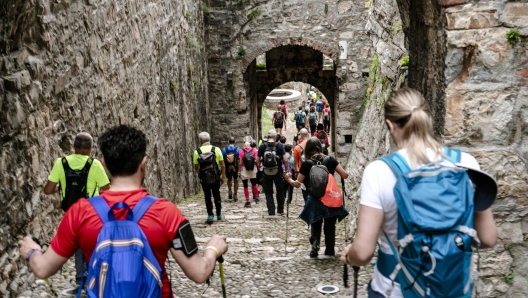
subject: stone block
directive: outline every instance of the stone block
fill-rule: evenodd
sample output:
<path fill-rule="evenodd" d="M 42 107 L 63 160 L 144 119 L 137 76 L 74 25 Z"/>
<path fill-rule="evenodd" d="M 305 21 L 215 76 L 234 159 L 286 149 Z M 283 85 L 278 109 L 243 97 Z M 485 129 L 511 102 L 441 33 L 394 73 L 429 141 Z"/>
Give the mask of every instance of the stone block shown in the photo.
<path fill-rule="evenodd" d="M 448 29 L 480 29 L 485 28 L 494 27 L 498 25 L 498 12 L 495 10 L 491 10 L 489 11 L 466 12 L 450 13 L 446 14 Z"/>
<path fill-rule="evenodd" d="M 509 151 L 502 150 L 500 151 L 479 151 L 471 153 L 477 160 L 483 170 L 494 176 L 498 184 L 498 191 L 497 198 L 499 199 L 509 197 L 524 196 L 528 190 L 528 172 L 524 163 L 517 154 Z"/>
<path fill-rule="evenodd" d="M 439 0 L 439 4 L 443 6 L 450 6 L 462 4 L 466 3 L 470 0 Z"/>
<path fill-rule="evenodd" d="M 523 236 L 521 226 L 521 222 L 509 223 L 511 222 L 504 222 L 497 225 L 498 241 L 503 244 L 519 243 L 523 242 Z"/>
<path fill-rule="evenodd" d="M 31 82 L 30 73 L 26 70 L 24 70 L 13 74 L 9 76 L 4 77 L 4 85 L 7 91 L 8 90 L 13 92 L 17 92 L 20 91 L 23 87 L 28 86 Z"/>
<path fill-rule="evenodd" d="M 528 3 L 518 3 L 510 2 L 506 4 L 506 5 L 500 19 L 501 22 L 508 26 L 524 27 L 528 26 Z"/>
<path fill-rule="evenodd" d="M 352 6 L 352 1 L 340 1 L 342 2 L 338 2 L 337 6 L 338 12 L 339 14 L 343 14 L 351 10 Z"/>
<path fill-rule="evenodd" d="M 504 91 L 482 92 L 472 92 L 448 88 L 446 95 L 446 116 L 445 129 L 446 141 L 449 143 L 482 143 L 507 144 L 511 143 L 510 135 L 511 137 L 513 132 L 511 127 L 513 114 L 514 100 L 510 94 Z"/>
<path fill-rule="evenodd" d="M 481 255 L 481 276 L 484 277 L 499 275 L 503 276 L 504 274 L 509 273 L 513 260 L 509 252 L 505 251 L 499 253 L 495 251 L 491 250 L 490 251 L 482 252 Z"/>

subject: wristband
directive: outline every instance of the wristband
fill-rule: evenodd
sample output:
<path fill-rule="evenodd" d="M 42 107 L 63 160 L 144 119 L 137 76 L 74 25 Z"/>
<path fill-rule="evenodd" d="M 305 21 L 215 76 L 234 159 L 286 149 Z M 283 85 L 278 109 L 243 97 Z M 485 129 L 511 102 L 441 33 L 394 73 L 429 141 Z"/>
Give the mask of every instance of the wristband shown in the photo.
<path fill-rule="evenodd" d="M 33 249 L 29 251 L 26 256 L 26 261 L 29 262 L 29 260 L 33 253 L 38 252 L 40 252 L 42 255 L 42 250 L 38 249 Z"/>
<path fill-rule="evenodd" d="M 215 251 L 218 258 L 220 256 L 220 252 L 219 251 L 216 247 L 212 246 L 207 246 L 206 248 L 205 246 L 204 252 L 209 249 L 211 249 Z"/>

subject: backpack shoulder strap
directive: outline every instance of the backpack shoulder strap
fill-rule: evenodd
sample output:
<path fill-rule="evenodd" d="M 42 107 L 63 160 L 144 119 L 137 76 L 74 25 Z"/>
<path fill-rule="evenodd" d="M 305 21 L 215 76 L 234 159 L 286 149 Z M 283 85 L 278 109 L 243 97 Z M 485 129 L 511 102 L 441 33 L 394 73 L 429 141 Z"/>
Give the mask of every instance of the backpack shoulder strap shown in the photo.
<path fill-rule="evenodd" d="M 83 168 L 83 170 L 86 170 L 87 172 L 86 171 L 87 175 L 89 171 L 93 162 L 93 159 L 89 157 L 86 162 Z"/>
<path fill-rule="evenodd" d="M 146 212 L 152 205 L 152 204 L 158 200 L 159 199 L 147 195 L 140 200 L 133 209 L 132 211 L 133 215 L 133 221 L 137 223 L 138 223 Z"/>
<path fill-rule="evenodd" d="M 109 221 L 108 214 L 110 212 L 110 208 L 102 196 L 96 196 L 89 199 L 88 200 L 95 210 L 104 224 Z"/>
<path fill-rule="evenodd" d="M 459 163 L 461 160 L 461 150 L 455 149 L 450 148 L 446 146 L 446 147 L 442 148 L 444 149 L 444 154 L 448 157 L 451 162 L 455 163 Z"/>
<path fill-rule="evenodd" d="M 200 156 L 202 153 L 200 146 L 197 150 L 197 152 Z"/>
<path fill-rule="evenodd" d="M 398 176 L 406 173 L 410 171 L 411 171 L 411 169 L 408 165 L 404 158 L 397 152 L 395 152 L 391 154 L 386 156 L 381 157 L 380 159 L 388 165 L 396 176 Z"/>
<path fill-rule="evenodd" d="M 60 160 L 62 161 L 63 168 L 66 173 L 67 170 L 71 170 L 71 166 L 70 168 L 69 164 L 66 158 L 67 157 L 64 157 Z"/>
<path fill-rule="evenodd" d="M 212 145 L 210 153 L 211 152 L 212 152 L 216 154 L 215 149 L 217 149 L 213 146 Z"/>

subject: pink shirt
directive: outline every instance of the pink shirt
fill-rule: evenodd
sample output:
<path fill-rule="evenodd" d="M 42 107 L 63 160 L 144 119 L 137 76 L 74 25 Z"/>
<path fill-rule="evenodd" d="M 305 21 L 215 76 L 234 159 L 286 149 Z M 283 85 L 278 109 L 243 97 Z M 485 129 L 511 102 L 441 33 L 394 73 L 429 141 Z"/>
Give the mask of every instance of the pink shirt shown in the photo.
<path fill-rule="evenodd" d="M 256 149 L 249 147 L 251 148 L 243 148 L 239 153 L 239 159 L 241 163 L 241 167 L 243 167 L 245 166 L 243 160 L 243 159 L 245 152 L 251 152 L 249 151 L 253 150 L 253 154 L 256 162 L 256 160 L 258 155 L 258 151 Z"/>

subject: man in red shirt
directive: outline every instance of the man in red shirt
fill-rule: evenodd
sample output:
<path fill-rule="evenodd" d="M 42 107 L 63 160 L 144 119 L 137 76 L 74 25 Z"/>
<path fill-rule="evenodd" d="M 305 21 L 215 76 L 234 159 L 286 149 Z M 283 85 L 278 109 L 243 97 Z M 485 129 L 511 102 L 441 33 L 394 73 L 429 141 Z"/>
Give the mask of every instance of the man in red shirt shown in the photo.
<path fill-rule="evenodd" d="M 198 253 L 196 248 L 193 252 L 184 251 L 184 247 L 197 247 L 191 228 L 182 229 L 188 222 L 178 208 L 167 200 L 160 198 L 152 205 L 138 223 L 144 233 L 161 268 L 165 268 L 165 263 L 168 249 L 189 279 L 201 284 L 206 281 L 213 271 L 217 257 L 227 252 L 226 237 L 214 235 L 207 244 L 202 256 Z M 69 208 L 61 222 L 48 250 L 42 254 L 41 247 L 28 236 L 19 242 L 20 248 L 20 255 L 27 260 L 32 271 L 38 278 L 46 278 L 56 273 L 80 246 L 86 260 L 90 260 L 96 244 L 98 235 L 103 223 L 88 200 L 82 199 Z M 116 202 L 125 202 L 132 210 L 139 200 L 148 194 L 147 190 L 141 186 L 145 176 L 146 150 L 146 138 L 142 132 L 134 128 L 123 125 L 112 128 L 103 134 L 99 141 L 99 147 L 103 154 L 102 162 L 110 173 L 112 177 L 111 190 L 103 191 L 101 195 L 109 206 L 113 206 Z M 163 298 L 169 298 L 171 291 L 169 281 L 165 270 L 163 270 Z M 117 209 L 113 212 L 117 219 L 124 219 L 127 213 L 126 209 Z M 183 242 L 185 245 L 174 244 Z"/>

